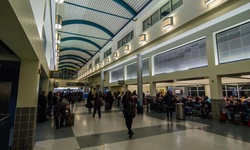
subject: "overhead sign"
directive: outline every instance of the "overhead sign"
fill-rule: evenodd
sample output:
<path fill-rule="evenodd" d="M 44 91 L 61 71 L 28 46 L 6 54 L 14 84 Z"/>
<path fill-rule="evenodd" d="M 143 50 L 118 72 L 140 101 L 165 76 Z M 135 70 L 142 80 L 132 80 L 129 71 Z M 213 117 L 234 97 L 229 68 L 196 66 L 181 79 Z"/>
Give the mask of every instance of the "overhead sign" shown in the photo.
<path fill-rule="evenodd" d="M 85 84 L 84 83 L 72 82 L 66 82 L 66 86 L 85 86 Z"/>
<path fill-rule="evenodd" d="M 118 85 L 124 85 L 124 80 L 118 80 Z"/>
<path fill-rule="evenodd" d="M 60 71 L 51 71 L 51 78 L 62 78 L 62 72 Z"/>

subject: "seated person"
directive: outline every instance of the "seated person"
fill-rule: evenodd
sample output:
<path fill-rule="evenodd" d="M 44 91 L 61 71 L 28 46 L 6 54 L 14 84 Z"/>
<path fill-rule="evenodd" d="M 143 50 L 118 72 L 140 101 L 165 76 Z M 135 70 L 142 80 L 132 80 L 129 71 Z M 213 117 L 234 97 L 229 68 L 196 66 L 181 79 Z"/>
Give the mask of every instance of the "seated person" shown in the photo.
<path fill-rule="evenodd" d="M 232 121 L 233 119 L 233 117 L 236 111 L 236 107 L 233 103 L 233 101 L 230 101 L 229 105 L 226 106 L 226 110 L 228 111 L 226 111 L 229 121 Z"/>
<path fill-rule="evenodd" d="M 238 101 L 237 99 L 236 112 L 235 114 L 239 114 L 241 117 L 242 124 L 245 120 L 247 115 L 248 115 L 248 111 L 246 105 L 243 105 L 241 100 L 239 99 Z"/>
<path fill-rule="evenodd" d="M 211 103 L 210 103 L 207 101 L 206 101 L 201 109 L 201 111 L 202 117 L 207 118 L 208 118 L 209 114 L 211 111 Z"/>

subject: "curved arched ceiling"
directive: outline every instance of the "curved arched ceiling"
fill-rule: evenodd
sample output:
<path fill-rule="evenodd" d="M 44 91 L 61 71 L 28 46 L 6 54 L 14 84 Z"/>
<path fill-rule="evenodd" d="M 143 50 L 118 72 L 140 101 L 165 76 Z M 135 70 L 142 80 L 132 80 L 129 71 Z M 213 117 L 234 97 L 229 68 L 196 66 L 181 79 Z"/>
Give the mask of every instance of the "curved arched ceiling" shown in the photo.
<path fill-rule="evenodd" d="M 60 15 L 63 19 L 62 25 L 62 29 L 58 30 L 61 35 L 61 41 L 59 44 L 61 47 L 60 51 L 59 64 L 59 69 L 75 69 L 79 70 L 81 68 L 89 61 L 117 34 L 131 21 L 153 0 L 66 0 L 61 4 L 56 4 L 56 14 Z"/>

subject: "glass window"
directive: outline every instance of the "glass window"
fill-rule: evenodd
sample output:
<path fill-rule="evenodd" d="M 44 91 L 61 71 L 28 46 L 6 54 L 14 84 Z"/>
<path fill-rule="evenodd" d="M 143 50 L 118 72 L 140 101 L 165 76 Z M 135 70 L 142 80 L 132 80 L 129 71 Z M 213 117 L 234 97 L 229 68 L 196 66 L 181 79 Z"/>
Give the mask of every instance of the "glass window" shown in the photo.
<path fill-rule="evenodd" d="M 100 57 L 98 57 L 95 61 L 95 65 L 99 63 L 100 61 Z"/>
<path fill-rule="evenodd" d="M 194 68 L 203 67 L 208 65 L 207 60 L 205 39 L 201 39 L 201 40 L 196 41 L 169 51 L 154 56 L 154 73 L 157 74 L 161 74 L 178 71 L 185 70 L 193 69 Z"/>
<path fill-rule="evenodd" d="M 137 64 L 135 63 L 127 66 L 126 67 L 127 72 L 126 73 L 127 79 L 133 79 L 137 78 Z"/>
<path fill-rule="evenodd" d="M 225 31 L 216 34 L 217 54 L 218 52 L 219 63 L 224 63 L 242 60 L 250 58 L 250 41 L 249 43 L 250 35 L 250 23 L 247 23 L 240 26 L 235 27 Z"/>
<path fill-rule="evenodd" d="M 162 7 L 160 9 L 160 19 L 161 19 L 168 15 L 171 11 L 170 3 L 169 2 L 167 3 Z"/>
<path fill-rule="evenodd" d="M 149 59 L 146 59 L 142 61 L 142 68 L 143 74 L 142 72 L 143 76 L 143 77 L 148 76 L 149 76 Z"/>
<path fill-rule="evenodd" d="M 157 11 L 151 16 L 152 20 L 152 25 L 159 21 L 160 20 L 159 11 L 160 10 Z"/>
<path fill-rule="evenodd" d="M 118 43 L 118 50 L 121 46 L 122 48 L 122 41 L 121 39 Z"/>
<path fill-rule="evenodd" d="M 122 68 L 115 70 L 111 71 L 110 76 L 111 74 L 111 79 L 110 77 L 111 80 L 111 84 L 113 82 L 117 82 L 119 80 L 123 80 L 123 68 Z"/>
<path fill-rule="evenodd" d="M 126 36 L 122 39 L 122 45 L 125 45 L 127 43 Z"/>
<path fill-rule="evenodd" d="M 112 48 L 111 48 L 104 53 L 104 58 L 109 57 L 107 56 L 111 55 L 112 51 Z"/>
<path fill-rule="evenodd" d="M 134 37 L 134 31 L 131 31 L 131 41 Z"/>
<path fill-rule="evenodd" d="M 143 31 L 147 29 L 151 26 L 151 17 L 150 17 L 144 21 L 143 24 Z"/>
<path fill-rule="evenodd" d="M 172 2 L 172 11 L 173 11 L 183 4 L 183 0 L 171 0 Z"/>
<path fill-rule="evenodd" d="M 89 66 L 89 69 L 92 68 L 92 62 Z"/>
<path fill-rule="evenodd" d="M 126 37 L 126 41 L 129 42 L 131 39 L 131 34 L 129 33 Z"/>

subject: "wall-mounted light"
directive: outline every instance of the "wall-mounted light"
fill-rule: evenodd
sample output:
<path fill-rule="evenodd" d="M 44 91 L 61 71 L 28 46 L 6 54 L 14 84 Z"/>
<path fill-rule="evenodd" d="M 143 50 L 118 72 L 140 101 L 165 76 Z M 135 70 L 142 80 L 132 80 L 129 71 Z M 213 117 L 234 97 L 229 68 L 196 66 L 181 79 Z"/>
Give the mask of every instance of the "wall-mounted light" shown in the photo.
<path fill-rule="evenodd" d="M 119 56 L 119 54 L 117 50 L 114 54 L 114 59 L 117 60 Z"/>
<path fill-rule="evenodd" d="M 215 2 L 216 1 L 218 0 L 204 0 L 206 6 L 208 6 Z"/>
<path fill-rule="evenodd" d="M 104 67 L 104 62 L 102 60 L 100 63 L 100 67 Z"/>
<path fill-rule="evenodd" d="M 58 53 L 57 51 L 57 57 L 61 56 L 60 55 L 59 51 Z"/>
<path fill-rule="evenodd" d="M 60 51 L 60 45 L 58 44 L 56 44 L 55 49 L 55 50 L 58 54 Z"/>
<path fill-rule="evenodd" d="M 61 37 L 60 33 L 56 33 L 56 34 L 55 38 L 56 36 L 55 42 L 56 44 L 60 43 Z"/>
<path fill-rule="evenodd" d="M 108 56 L 105 60 L 105 61 L 107 65 L 110 61 L 110 60 Z"/>
<path fill-rule="evenodd" d="M 95 70 L 95 67 L 92 67 L 92 72 L 95 72 L 96 68 Z"/>
<path fill-rule="evenodd" d="M 124 45 L 124 53 L 128 53 L 130 49 L 129 45 Z"/>
<path fill-rule="evenodd" d="M 96 64 L 95 69 L 98 70 L 99 68 L 99 64 Z"/>
<path fill-rule="evenodd" d="M 55 26 L 56 29 L 61 29 L 62 27 L 62 17 L 60 15 L 56 15 Z"/>
<path fill-rule="evenodd" d="M 146 42 L 146 34 L 141 34 L 139 38 L 139 43 L 141 44 L 145 42 Z"/>
<path fill-rule="evenodd" d="M 163 22 L 163 30 L 165 30 L 169 27 L 173 25 L 173 17 L 168 17 L 164 19 Z"/>
<path fill-rule="evenodd" d="M 64 0 L 55 0 L 55 2 L 60 4 L 64 2 Z"/>

